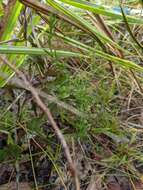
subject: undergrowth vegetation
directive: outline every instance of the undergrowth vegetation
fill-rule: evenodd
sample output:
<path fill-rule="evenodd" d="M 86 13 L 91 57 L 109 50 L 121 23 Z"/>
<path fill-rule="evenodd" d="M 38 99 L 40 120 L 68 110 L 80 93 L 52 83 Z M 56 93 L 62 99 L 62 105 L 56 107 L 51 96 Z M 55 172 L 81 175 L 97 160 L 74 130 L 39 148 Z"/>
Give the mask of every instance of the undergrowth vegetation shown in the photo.
<path fill-rule="evenodd" d="M 61 0 L 11 0 L 0 2 L 0 108 L 0 165 L 2 172 L 0 176 L 0 184 L 7 184 L 16 180 L 17 189 L 20 189 L 20 184 L 26 181 L 35 189 L 80 189 L 92 190 L 91 186 L 98 190 L 105 189 L 112 190 L 114 185 L 119 189 L 143 189 L 143 153 L 142 145 L 143 137 L 142 133 L 143 125 L 143 69 L 142 65 L 143 55 L 142 27 L 143 23 L 141 12 L 129 16 L 126 11 L 128 7 L 137 11 L 142 9 L 143 2 L 134 0 L 125 2 L 111 1 Z M 75 165 L 75 170 L 72 174 L 72 164 Z M 70 163 L 69 150 L 73 162 Z M 70 172 L 75 179 L 75 184 L 71 177 Z M 54 126 L 56 124 L 59 130 Z"/>

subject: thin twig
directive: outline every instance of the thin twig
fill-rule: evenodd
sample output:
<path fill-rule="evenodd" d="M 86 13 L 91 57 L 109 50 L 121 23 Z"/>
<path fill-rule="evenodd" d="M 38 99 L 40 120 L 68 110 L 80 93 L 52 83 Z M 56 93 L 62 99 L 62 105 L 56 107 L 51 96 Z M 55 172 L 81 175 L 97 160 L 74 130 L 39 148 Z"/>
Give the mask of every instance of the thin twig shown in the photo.
<path fill-rule="evenodd" d="M 63 108 L 73 114 L 79 117 L 80 117 L 84 118 L 88 116 L 83 112 L 81 112 L 71 105 L 68 104 L 64 102 L 59 100 L 56 96 L 52 96 L 52 95 L 46 93 L 40 89 L 35 88 L 35 90 L 38 94 L 41 97 L 47 100 L 49 104 L 50 103 L 53 103 L 57 105 L 58 107 Z M 18 88 L 23 89 L 30 91 L 29 87 L 27 85 L 26 86 L 22 80 L 15 76 L 15 77 L 8 81 L 8 83 L 14 86 L 14 88 Z M 1 77 L 6 80 L 9 76 L 5 74 L 0 72 L 0 77 Z M 0 118 L 1 119 L 3 115 L 4 113 L 5 115 L 5 111 Z"/>
<path fill-rule="evenodd" d="M 0 56 L 0 59 L 15 72 L 20 79 L 22 79 L 25 85 L 28 86 L 29 90 L 35 99 L 36 103 L 47 116 L 56 135 L 62 145 L 66 158 L 68 162 L 70 171 L 72 176 L 73 176 L 75 180 L 76 188 L 78 190 L 80 190 L 79 186 L 79 182 L 77 173 L 75 165 L 71 157 L 69 148 L 66 142 L 64 137 L 56 123 L 48 107 L 46 107 L 46 106 L 39 96 L 39 95 L 35 89 L 26 78 L 24 74 L 12 64 L 5 58 L 2 56 Z"/>

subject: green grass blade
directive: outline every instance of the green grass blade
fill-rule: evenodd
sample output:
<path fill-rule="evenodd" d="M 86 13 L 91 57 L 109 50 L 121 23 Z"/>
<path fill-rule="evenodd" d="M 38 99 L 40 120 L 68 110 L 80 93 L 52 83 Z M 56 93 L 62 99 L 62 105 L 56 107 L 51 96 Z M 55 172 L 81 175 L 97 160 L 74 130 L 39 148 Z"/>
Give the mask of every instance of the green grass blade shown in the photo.
<path fill-rule="evenodd" d="M 0 18 L 2 16 L 4 11 L 3 12 L 2 2 L 0 2 Z"/>
<path fill-rule="evenodd" d="M 143 51 L 143 47 L 141 43 L 140 45 L 140 43 L 136 38 L 131 30 L 129 25 L 128 22 L 127 18 L 123 10 L 122 6 L 120 6 L 123 17 L 123 19 L 125 23 L 127 29 L 130 35 L 133 40 L 142 51 Z"/>
<path fill-rule="evenodd" d="M 23 54 L 17 56 L 16 54 L 11 54 L 10 51 L 8 55 L 7 53 L 7 57 L 10 62 L 14 62 L 16 59 L 16 66 L 18 67 L 23 64 L 24 61 L 27 55 L 25 54 L 21 55 Z M 11 39 L 13 32 L 17 23 L 18 18 L 20 14 L 21 13 L 19 9 L 18 8 L 18 13 L 17 11 L 16 18 L 14 15 L 15 21 L 16 22 L 12 24 L 9 30 L 8 28 L 6 32 L 7 34 L 7 36 L 4 32 L 4 35 L 2 39 L 3 39 L 3 41 L 10 39 Z M 0 65 L 0 71 L 7 75 L 8 76 L 10 77 L 7 79 L 10 79 L 14 74 L 12 70 L 6 65 L 2 65 L 1 67 Z M 31 33 L 32 29 L 32 27 L 38 24 L 40 19 L 40 18 L 41 17 L 37 16 L 33 18 L 32 25 L 28 25 L 27 32 L 28 36 Z M 0 87 L 2 87 L 8 82 L 4 80 L 6 79 L 0 78 Z M 20 44 L 21 46 L 24 45 L 24 42 L 15 42 L 17 43 L 13 43 L 18 46 Z M 18 38 L 22 38 L 23 37 L 23 33 L 20 31 L 18 35 Z M 21 10 L 23 5 L 21 4 L 17 1 L 18 4 L 14 5 L 17 6 L 15 5 L 20 5 L 21 8 Z M 8 21 L 8 23 L 9 23 L 12 18 L 11 16 Z M 13 13 L 11 14 L 14 14 L 14 12 L 12 11 Z M 0 63 L 1 65 L 1 61 Z"/>
<path fill-rule="evenodd" d="M 102 7 L 101 9 L 99 6 L 98 6 L 92 3 L 86 1 L 80 0 L 60 0 L 60 1 L 76 7 L 79 8 L 93 12 L 97 14 L 99 14 L 110 17 L 113 19 L 119 19 L 123 20 L 122 14 L 115 13 Z M 143 24 L 143 20 L 138 18 L 136 18 L 132 16 L 127 16 L 127 19 L 129 23 L 138 24 Z"/>
<path fill-rule="evenodd" d="M 67 16 L 71 19 L 73 20 L 84 27 L 91 33 L 97 37 L 103 42 L 105 43 L 109 43 L 120 49 L 122 48 L 118 45 L 118 44 L 114 42 L 102 32 L 100 30 L 100 32 L 91 24 L 86 20 L 77 14 L 72 11 L 69 10 L 64 7 L 59 3 L 58 3 L 53 0 L 46 0 L 49 5 L 61 12 Z"/>
<path fill-rule="evenodd" d="M 96 56 L 95 55 L 109 61 L 111 61 L 123 67 L 125 68 L 123 69 L 134 69 L 138 71 L 143 72 L 143 67 L 142 67 L 131 61 L 117 57 L 96 49 L 87 45 L 84 44 L 76 40 L 66 37 L 61 34 L 57 33 L 57 36 L 61 37 L 64 41 L 75 47 L 79 48 L 84 51 L 87 52 L 85 53 L 92 56 Z"/>
<path fill-rule="evenodd" d="M 10 39 L 13 32 L 13 30 L 17 22 L 17 20 L 23 6 L 22 4 L 17 1 L 16 0 L 16 4 L 14 6 L 10 16 L 7 23 L 7 27 L 6 27 L 2 37 L 1 40 L 8 40 Z"/>
<path fill-rule="evenodd" d="M 0 46 L 0 54 L 12 54 L 16 55 L 14 54 L 27 55 L 47 55 L 47 53 L 48 53 L 52 54 L 51 50 L 47 48 L 30 48 L 18 46 L 17 47 L 15 46 Z M 53 54 L 55 54 L 55 51 L 57 56 L 72 57 L 80 57 L 89 58 L 89 56 L 84 55 L 80 53 L 71 52 L 67 51 L 57 50 L 53 50 Z"/>
<path fill-rule="evenodd" d="M 12 38 L 13 32 L 14 34 L 14 29 L 17 23 L 18 18 L 21 11 L 23 7 L 23 5 L 19 3 L 19 1 L 17 0 L 15 5 L 13 6 L 9 15 L 10 15 L 7 21 L 6 26 L 0 40 L 2 41 L 6 41 Z M 0 71 L 6 73 L 4 74 L 9 74 L 9 76 L 14 73 L 10 71 L 9 67 L 5 66 L 7 65 L 3 65 L 1 66 L 0 67 Z M 23 59 L 23 57 L 19 58 L 19 62 L 16 58 L 14 54 L 13 56 L 8 56 L 9 61 L 12 61 L 16 59 L 17 61 L 18 64 L 21 64 Z M 3 87 L 5 84 L 5 79 L 0 78 L 0 87 Z M 1 61 L 0 64 L 2 64 Z"/>

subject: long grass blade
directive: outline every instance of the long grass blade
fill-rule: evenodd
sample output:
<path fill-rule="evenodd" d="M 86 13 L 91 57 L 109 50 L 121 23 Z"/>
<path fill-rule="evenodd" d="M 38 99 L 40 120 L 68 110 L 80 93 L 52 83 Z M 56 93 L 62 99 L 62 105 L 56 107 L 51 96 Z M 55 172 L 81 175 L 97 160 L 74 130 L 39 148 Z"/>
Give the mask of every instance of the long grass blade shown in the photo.
<path fill-rule="evenodd" d="M 125 23 L 127 29 L 130 35 L 133 40 L 142 51 L 143 49 L 143 47 L 140 43 L 135 37 L 133 33 L 130 28 L 129 23 L 128 25 L 128 21 L 124 12 L 122 6 L 120 6 L 123 17 L 123 19 Z"/>
<path fill-rule="evenodd" d="M 22 9 L 23 5 L 21 4 L 17 1 L 16 0 L 16 4 L 12 7 L 12 10 L 8 19 L 8 23 L 7 21 L 6 26 L 4 30 L 3 34 L 1 38 L 2 42 L 4 40 L 9 40 L 11 36 L 13 33 L 13 29 L 15 26 L 17 22 L 18 17 Z"/>
<path fill-rule="evenodd" d="M 18 55 L 16 54 L 25 55 L 48 55 L 48 53 L 53 54 L 51 53 L 55 54 L 55 51 L 57 56 L 72 57 L 81 57 L 88 58 L 90 57 L 83 54 L 74 52 L 72 52 L 59 50 L 55 50 L 51 51 L 50 49 L 46 48 L 30 48 L 18 46 L 0 46 L 0 54 L 11 54 Z"/>
<path fill-rule="evenodd" d="M 98 37 L 101 41 L 105 43 L 109 43 L 117 47 L 117 48 L 121 48 L 118 44 L 114 42 L 103 33 L 102 34 L 100 30 L 100 32 L 91 24 L 86 20 L 77 14 L 72 11 L 71 11 L 68 9 L 67 9 L 61 5 L 62 4 L 56 2 L 53 0 L 46 0 L 47 3 L 51 6 L 57 10 L 61 12 L 67 16 L 71 19 L 72 19 L 76 22 L 84 27 L 91 33 L 96 37 Z"/>
<path fill-rule="evenodd" d="M 4 41 L 8 40 L 12 38 L 12 35 L 18 20 L 18 18 L 20 14 L 23 7 L 23 5 L 17 1 L 16 0 L 15 8 L 13 8 L 11 15 L 15 15 L 13 17 L 11 16 L 9 17 L 8 22 L 8 23 L 12 22 L 14 24 L 10 24 L 10 28 L 5 31 L 3 36 L 2 36 L 1 40 Z M 24 61 L 27 56 L 26 54 L 22 54 L 18 56 L 15 54 L 14 53 L 12 54 L 10 50 L 8 54 L 7 52 L 7 57 L 10 62 L 14 62 L 16 59 L 16 66 L 18 67 L 23 64 Z M 2 72 L 9 76 L 9 80 L 14 74 L 14 72 L 6 65 L 0 65 L 0 68 L 1 72 Z M 31 32 L 34 25 L 38 24 L 40 17 L 34 17 L 32 25 L 28 25 L 27 30 L 27 31 L 28 36 Z M 21 28 L 21 29 L 17 35 L 19 39 L 23 38 L 23 32 L 24 28 Z M 4 80 L 6 79 L 0 79 L 0 87 L 2 87 L 8 82 Z M 20 45 L 24 45 L 24 41 L 22 42 L 17 42 L 13 43 L 18 46 L 19 46 L 19 43 L 21 44 Z M 15 22 L 11 20 L 14 18 Z M 0 52 L 2 53 L 4 50 Z"/>
<path fill-rule="evenodd" d="M 108 10 L 106 7 L 106 9 L 102 7 L 97 6 L 96 4 L 81 0 L 60 0 L 60 1 L 76 7 L 79 8 L 93 12 L 97 14 L 101 14 L 102 15 L 107 16 L 113 19 L 118 19 L 123 20 L 122 14 L 113 12 L 114 11 Z M 139 18 L 136 18 L 132 16 L 127 16 L 128 23 L 129 22 L 133 24 L 143 24 L 143 20 Z"/>
<path fill-rule="evenodd" d="M 92 56 L 96 56 L 95 55 L 99 57 L 104 58 L 106 60 L 112 61 L 112 62 L 116 63 L 116 64 L 121 66 L 125 68 L 123 69 L 134 69 L 141 72 L 143 71 L 143 68 L 135 63 L 131 61 L 121 58 L 117 57 L 96 49 L 92 47 L 78 41 L 64 36 L 62 34 L 56 33 L 58 37 L 59 36 L 60 37 L 65 41 L 71 45 L 75 47 L 79 48 L 84 51 L 87 52 L 85 53 Z"/>

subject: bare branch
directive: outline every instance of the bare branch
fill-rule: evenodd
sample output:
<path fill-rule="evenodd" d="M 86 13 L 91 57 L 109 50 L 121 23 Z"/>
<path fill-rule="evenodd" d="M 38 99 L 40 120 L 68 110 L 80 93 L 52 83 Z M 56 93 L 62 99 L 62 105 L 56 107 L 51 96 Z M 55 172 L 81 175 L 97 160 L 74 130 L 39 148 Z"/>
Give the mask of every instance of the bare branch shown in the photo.
<path fill-rule="evenodd" d="M 11 64 L 7 59 L 2 56 L 0 58 L 3 62 L 5 64 L 11 68 L 17 75 L 21 80 L 22 78 L 23 83 L 26 85 L 33 96 L 37 104 L 41 109 L 46 114 L 57 137 L 62 145 L 66 158 L 68 162 L 71 174 L 75 179 L 76 187 L 77 190 L 80 190 L 79 182 L 75 165 L 71 157 L 69 148 L 67 144 L 63 135 L 57 125 L 48 107 L 46 107 L 46 106 L 39 96 L 39 95 L 35 89 L 26 78 L 24 74 L 13 65 L 15 64 Z"/>
<path fill-rule="evenodd" d="M 35 88 L 35 90 L 38 94 L 41 97 L 45 99 L 50 103 L 54 103 L 55 104 L 59 107 L 63 108 L 73 114 L 79 117 L 80 117 L 84 118 L 88 116 L 84 113 L 78 110 L 74 107 L 73 106 L 66 103 L 60 100 L 55 96 L 53 96 L 49 94 L 46 93 L 40 89 Z M 9 80 L 8 79 L 8 84 L 10 84 L 17 88 L 19 88 L 24 89 L 30 91 L 29 87 L 25 85 L 23 81 L 17 77 L 16 76 L 14 77 Z M 6 80 L 10 76 L 8 76 L 5 74 L 0 72 L 0 77 L 1 77 Z"/>

